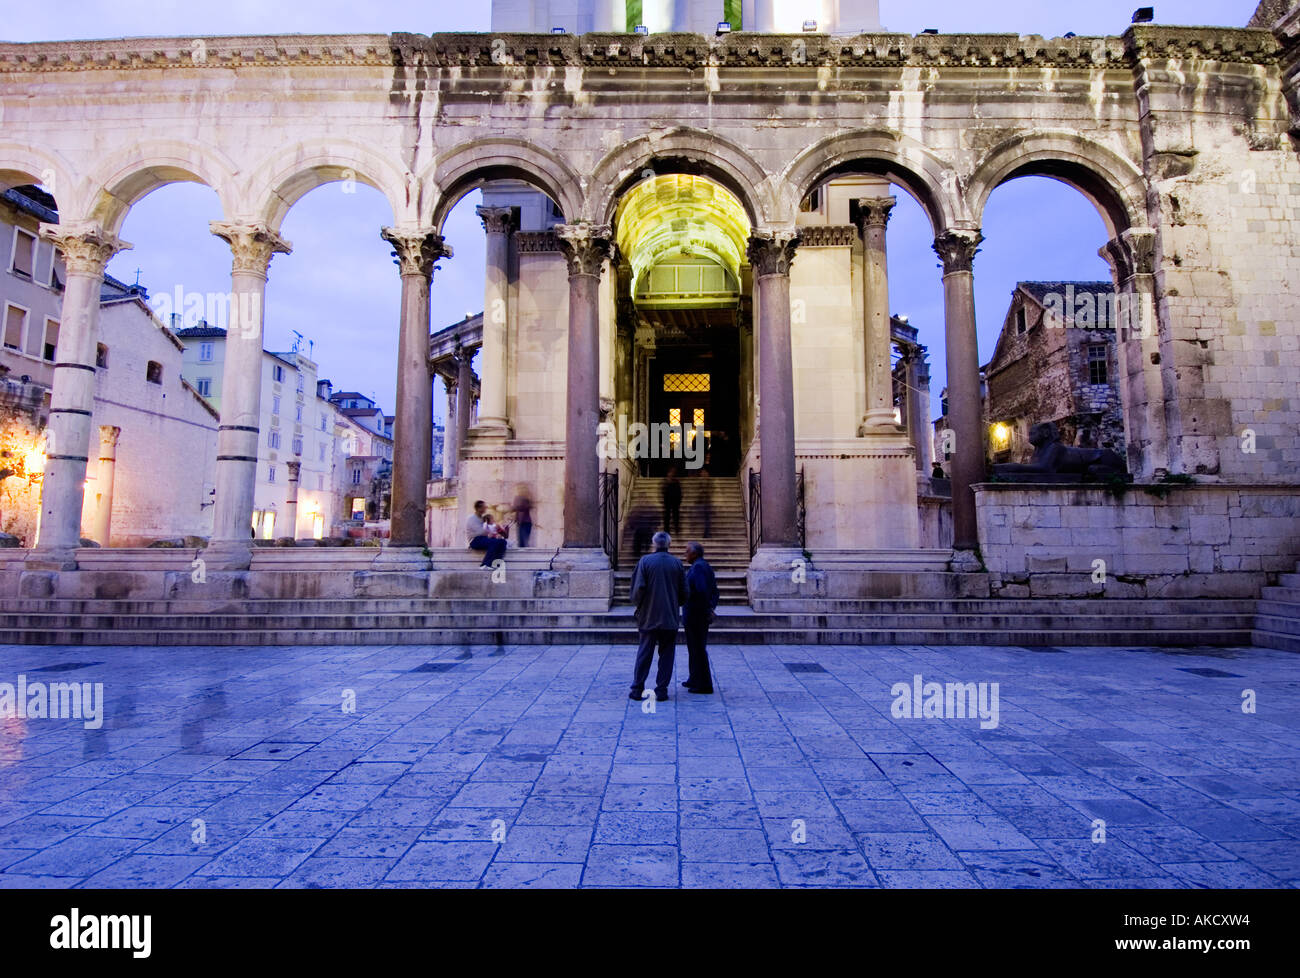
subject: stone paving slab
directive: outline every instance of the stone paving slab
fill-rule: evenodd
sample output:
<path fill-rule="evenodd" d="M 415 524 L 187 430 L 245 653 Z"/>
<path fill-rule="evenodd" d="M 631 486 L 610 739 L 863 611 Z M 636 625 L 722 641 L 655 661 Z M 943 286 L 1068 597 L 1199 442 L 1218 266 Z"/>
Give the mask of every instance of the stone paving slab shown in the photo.
<path fill-rule="evenodd" d="M 722 646 L 712 650 L 716 696 L 692 696 L 675 684 L 671 701 L 653 706 L 627 700 L 632 647 L 94 648 L 0 646 L 0 685 L 42 682 L 103 683 L 103 724 L 89 727 L 79 718 L 0 717 L 0 888 L 139 887 L 444 887 L 1271 888 L 1300 886 L 1300 657 L 1268 650 L 1073 648 L 1051 653 L 1019 648 Z"/>

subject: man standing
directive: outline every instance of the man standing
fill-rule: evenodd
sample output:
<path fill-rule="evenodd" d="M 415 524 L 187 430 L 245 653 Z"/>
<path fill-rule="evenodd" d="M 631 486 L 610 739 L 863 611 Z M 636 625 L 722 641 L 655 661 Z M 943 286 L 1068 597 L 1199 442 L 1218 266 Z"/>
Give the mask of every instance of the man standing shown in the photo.
<path fill-rule="evenodd" d="M 689 692 L 700 694 L 713 694 L 710 666 L 707 651 L 707 638 L 719 597 L 714 571 L 704 558 L 704 552 L 701 543 L 693 541 L 688 543 L 686 552 L 689 569 L 686 574 L 686 599 L 683 605 L 683 620 L 688 648 L 689 674 L 683 685 Z"/>
<path fill-rule="evenodd" d="M 474 505 L 474 512 L 467 518 L 466 531 L 470 549 L 485 552 L 480 566 L 490 568 L 497 559 L 503 557 L 507 544 L 505 540 L 492 533 L 483 518 L 487 508 L 484 500 L 477 500 Z"/>
<path fill-rule="evenodd" d="M 635 700 L 642 699 L 656 645 L 659 657 L 655 694 L 658 701 L 666 701 L 674 664 L 676 635 L 679 624 L 679 610 L 686 600 L 685 570 L 681 562 L 667 551 L 671 541 L 668 533 L 660 531 L 651 539 L 656 550 L 638 561 L 632 580 L 631 595 L 640 636 L 634 671 L 634 678 L 629 698 Z"/>
<path fill-rule="evenodd" d="M 677 467 L 669 467 L 663 488 L 664 530 L 669 533 L 678 532 L 680 528 L 680 511 L 682 499 L 682 486 L 678 478 Z"/>

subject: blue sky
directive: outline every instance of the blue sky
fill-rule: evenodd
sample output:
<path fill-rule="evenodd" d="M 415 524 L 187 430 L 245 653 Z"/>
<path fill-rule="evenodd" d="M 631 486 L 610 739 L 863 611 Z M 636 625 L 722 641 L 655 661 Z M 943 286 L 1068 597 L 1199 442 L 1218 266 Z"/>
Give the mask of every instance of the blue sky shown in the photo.
<path fill-rule="evenodd" d="M 268 349 L 288 349 L 295 329 L 311 340 L 323 375 L 343 387 L 374 394 L 388 412 L 394 409 L 399 279 L 378 229 L 393 218 L 381 194 L 362 185 L 349 194 L 338 184 L 315 189 L 290 210 L 282 230 L 296 250 L 272 261 L 266 313 Z M 488 30 L 490 3 L 473 4 L 338 0 L 272 5 L 260 0 L 230 0 L 212 5 L 62 0 L 58 4 L 26 5 L 7 14 L 0 36 L 13 41 L 132 36 Z M 1014 284 L 1019 280 L 1108 279 L 1108 268 L 1096 253 L 1107 237 L 1097 211 L 1071 187 L 1041 177 L 1010 181 L 994 193 L 984 215 L 985 246 L 975 262 L 981 359 L 989 358 Z M 127 282 L 138 279 L 156 295 L 181 287 L 190 292 L 223 292 L 229 290 L 229 250 L 207 231 L 208 222 L 221 216 L 215 193 L 189 184 L 164 187 L 139 202 L 128 217 L 122 235 L 136 247 L 113 260 L 108 271 Z M 1057 1 L 1000 0 L 995 4 L 928 0 L 881 0 L 882 20 L 887 29 L 1058 34 L 1119 34 L 1125 29 L 1139 0 L 1096 0 L 1081 7 Z M 942 292 L 929 223 L 918 206 L 900 190 L 889 232 L 892 311 L 908 315 L 929 347 L 936 395 L 944 380 Z M 482 308 L 482 231 L 473 213 L 476 194 L 459 204 L 444 230 L 457 253 L 435 277 L 432 304 L 435 327 Z M 1169 0 L 1155 5 L 1158 23 L 1245 25 L 1256 6 L 1255 0 Z"/>

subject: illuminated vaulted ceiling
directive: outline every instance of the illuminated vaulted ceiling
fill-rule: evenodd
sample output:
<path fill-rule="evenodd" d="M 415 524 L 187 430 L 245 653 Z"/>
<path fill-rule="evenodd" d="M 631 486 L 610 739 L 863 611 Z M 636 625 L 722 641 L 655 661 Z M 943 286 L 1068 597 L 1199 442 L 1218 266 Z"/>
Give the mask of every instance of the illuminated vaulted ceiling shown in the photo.
<path fill-rule="evenodd" d="M 679 257 L 707 258 L 722 264 L 738 284 L 750 231 L 750 224 L 744 208 L 738 199 L 721 185 L 701 176 L 674 174 L 658 176 L 641 182 L 624 196 L 616 213 L 617 245 L 633 269 L 632 296 L 639 295 L 645 274 L 657 263 Z"/>

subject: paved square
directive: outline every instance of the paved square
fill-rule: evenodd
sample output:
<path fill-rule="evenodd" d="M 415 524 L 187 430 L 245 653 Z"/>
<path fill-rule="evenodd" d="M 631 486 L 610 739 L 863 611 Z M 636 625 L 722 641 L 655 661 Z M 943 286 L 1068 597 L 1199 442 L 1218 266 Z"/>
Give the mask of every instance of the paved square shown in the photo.
<path fill-rule="evenodd" d="M 0 887 L 1283 887 L 1300 885 L 1300 656 L 1267 650 L 1039 649 L 964 647 L 718 647 L 712 651 L 718 696 L 696 697 L 679 689 L 652 712 L 628 699 L 632 646 L 173 649 L 4 647 L 0 684 L 104 683 L 104 720 L 97 730 L 76 719 L 0 718 Z M 930 682 L 985 684 L 985 719 L 953 717 L 953 705 L 926 691 Z M 911 700 L 924 691 L 922 717 L 896 718 L 896 700 Z"/>

